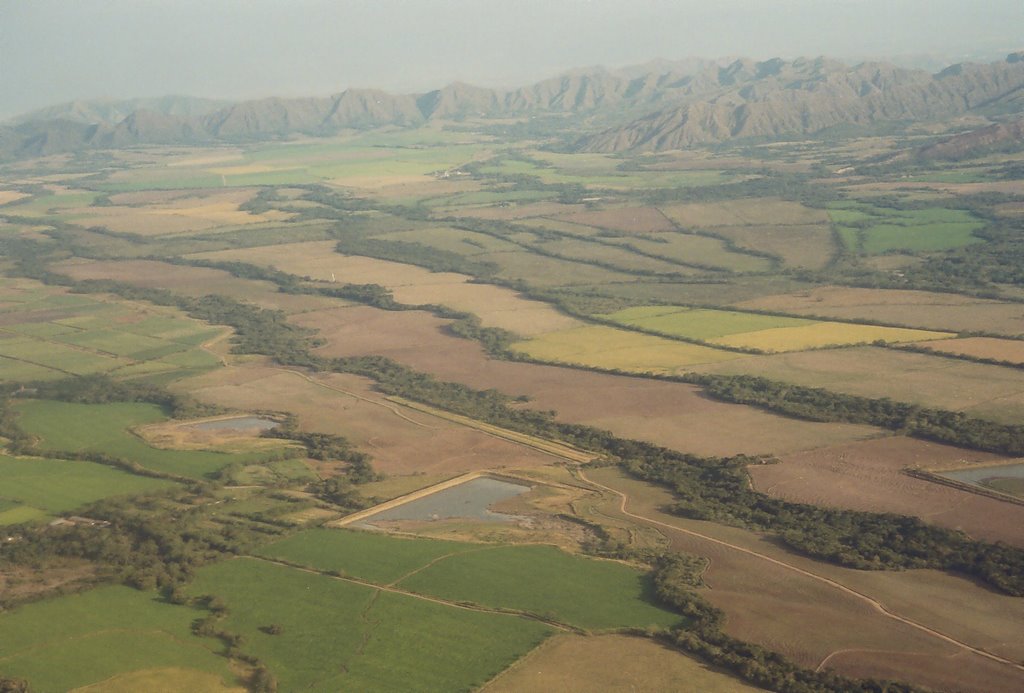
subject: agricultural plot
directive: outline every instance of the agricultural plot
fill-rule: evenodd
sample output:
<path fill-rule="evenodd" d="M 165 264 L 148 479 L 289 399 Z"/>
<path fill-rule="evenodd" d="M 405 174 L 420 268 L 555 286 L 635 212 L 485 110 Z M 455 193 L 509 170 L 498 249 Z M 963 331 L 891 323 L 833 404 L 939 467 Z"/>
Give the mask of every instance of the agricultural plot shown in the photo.
<path fill-rule="evenodd" d="M 0 667 L 4 675 L 29 680 L 33 691 L 57 693 L 112 680 L 113 684 L 126 675 L 142 676 L 154 686 L 146 690 L 171 690 L 179 680 L 199 680 L 215 685 L 208 690 L 227 690 L 236 680 L 229 670 L 228 660 L 216 654 L 221 646 L 216 640 L 197 637 L 191 633 L 191 623 L 206 613 L 189 607 L 170 604 L 153 593 L 139 591 L 124 587 L 103 587 L 86 592 L 29 604 L 0 614 Z"/>
<path fill-rule="evenodd" d="M 676 226 L 655 207 L 615 207 L 601 210 L 589 211 L 580 211 L 556 217 L 560 220 L 622 234 L 645 234 L 676 231 Z"/>
<path fill-rule="evenodd" d="M 832 346 L 872 343 L 879 340 L 896 343 L 949 338 L 954 334 L 846 323 L 812 321 L 804 319 L 728 311 L 693 309 L 676 306 L 652 306 L 626 309 L 601 317 L 618 323 L 661 334 L 703 341 L 711 344 L 772 352 L 797 351 Z"/>
<path fill-rule="evenodd" d="M 539 643 L 552 630 L 546 625 L 515 616 L 480 612 L 427 601 L 350 582 L 251 559 L 237 559 L 201 569 L 190 589 L 193 594 L 215 594 L 226 602 L 229 614 L 220 626 L 244 636 L 243 650 L 253 653 L 271 669 L 282 690 L 404 690 L 414 681 L 417 691 L 465 690 L 481 685 Z M 273 635 L 270 626 L 277 626 Z"/>
<path fill-rule="evenodd" d="M 971 337 L 937 342 L 927 342 L 916 345 L 921 346 L 937 352 L 973 358 L 984 359 L 1020 365 L 1024 363 L 1024 341 L 984 337 Z"/>
<path fill-rule="evenodd" d="M 486 606 L 519 610 L 559 620 L 586 629 L 605 629 L 654 625 L 667 627 L 678 623 L 682 617 L 654 605 L 651 600 L 650 588 L 641 572 L 624 564 L 571 555 L 551 546 L 525 545 L 521 546 L 496 546 L 488 550 L 462 552 L 436 561 L 396 583 L 398 587 L 457 601 L 466 601 Z"/>
<path fill-rule="evenodd" d="M 980 331 L 1014 336 L 1024 334 L 1024 312 L 1019 304 L 944 293 L 920 291 L 825 286 L 781 293 L 764 293 L 759 298 L 739 298 L 733 305 L 738 308 L 773 311 L 824 318 L 863 320 L 934 330 L 965 331 Z"/>
<path fill-rule="evenodd" d="M 982 241 L 972 233 L 983 226 L 982 222 L 965 210 L 931 208 L 916 210 L 898 210 L 845 202 L 829 210 L 832 220 L 848 248 L 852 251 L 868 255 L 873 255 L 893 251 L 927 252 L 956 248 Z"/>
<path fill-rule="evenodd" d="M 660 693 L 671 690 L 681 693 L 748 693 L 761 690 L 728 675 L 714 670 L 692 658 L 648 639 L 621 635 L 584 636 L 563 634 L 552 637 L 482 689 L 483 693 L 519 693 L 523 691 L 558 691 L 562 693 L 589 693 L 596 690 L 627 691 L 634 693 Z"/>
<path fill-rule="evenodd" d="M 679 373 L 697 364 L 717 363 L 737 358 L 737 354 L 712 348 L 604 326 L 585 326 L 546 334 L 534 339 L 513 344 L 512 349 L 539 361 L 580 365 L 604 369 L 640 373 L 648 372 L 664 374 Z"/>
<path fill-rule="evenodd" d="M 8 304 L 0 311 L 0 372 L 10 380 L 50 379 L 72 375 L 107 373 L 121 375 L 198 370 L 215 366 L 219 361 L 201 348 L 203 343 L 224 334 L 224 328 L 212 327 L 186 317 L 174 309 L 131 302 L 64 293 L 62 289 L 26 282 L 0 287 L 0 298 Z"/>
<path fill-rule="evenodd" d="M 131 432 L 129 428 L 162 420 L 166 417 L 160 408 L 152 404 L 136 403 L 84 404 L 37 400 L 18 402 L 19 424 L 27 432 L 40 438 L 40 449 L 73 452 L 98 452 L 137 463 L 146 468 L 178 475 L 199 478 L 207 476 L 234 462 L 243 463 L 259 460 L 278 451 L 237 454 L 198 450 L 171 450 L 152 447 Z"/>
<path fill-rule="evenodd" d="M 83 505 L 103 498 L 139 494 L 169 488 L 173 482 L 130 474 L 107 466 L 85 461 L 73 461 L 38 458 L 0 456 L 0 478 L 4 479 L 0 492 L 0 525 L 36 520 L 73 510 Z"/>
<path fill-rule="evenodd" d="M 343 530 L 314 530 L 265 547 L 261 553 L 320 569 L 341 571 L 344 575 L 458 602 L 471 602 L 485 607 L 510 609 L 533 613 L 588 629 L 674 624 L 681 618 L 652 604 L 643 573 L 622 563 L 571 555 L 551 546 L 527 545 L 475 544 L 395 537 L 377 533 Z"/>
<path fill-rule="evenodd" d="M 1024 416 L 1024 373 L 1016 369 L 947 359 L 942 357 L 874 347 L 850 347 L 850 348 L 787 353 L 767 356 L 748 356 L 716 364 L 693 366 L 694 370 L 728 374 L 750 374 L 790 383 L 876 398 L 884 397 L 929 407 L 964 412 L 1003 423 L 1018 424 Z"/>
<path fill-rule="evenodd" d="M 674 516 L 661 510 L 674 500 L 666 490 L 626 477 L 619 469 L 605 468 L 588 471 L 588 477 L 629 495 L 627 510 L 665 524 L 659 526 L 673 548 L 709 558 L 711 563 L 703 577 L 709 588 L 700 595 L 725 612 L 725 633 L 767 647 L 813 669 L 824 661 L 841 673 L 861 677 L 887 678 L 895 675 L 938 690 L 959 688 L 1008 693 L 1020 690 L 1021 673 L 1016 669 L 967 652 L 888 617 L 859 598 L 813 576 L 821 576 L 869 596 L 897 612 L 944 633 L 1018 661 L 1024 652 L 1017 634 L 1022 616 L 1020 600 L 997 593 L 960 578 L 933 571 L 863 571 L 847 569 L 789 554 L 775 542 L 752 531 Z M 618 498 L 609 497 L 600 511 L 618 518 Z M 957 604 L 955 609 L 936 609 L 936 604 Z M 766 556 L 805 572 L 765 560 Z"/>
<path fill-rule="evenodd" d="M 231 260 L 273 267 L 282 271 L 321 280 L 361 284 L 379 284 L 390 290 L 397 301 L 411 305 L 438 304 L 477 315 L 485 326 L 499 327 L 527 335 L 576 326 L 579 322 L 544 303 L 527 298 L 510 289 L 486 284 L 470 283 L 472 277 L 463 274 L 431 272 L 418 266 L 359 256 L 348 256 L 334 252 L 334 244 L 330 242 L 313 242 L 278 246 L 269 246 L 203 254 L 204 259 Z"/>
<path fill-rule="evenodd" d="M 543 183 L 564 184 L 577 184 L 589 187 L 619 190 L 630 190 L 642 188 L 695 187 L 713 185 L 728 181 L 727 177 L 722 171 L 714 170 L 632 172 L 628 173 L 598 169 L 584 169 L 576 170 L 542 166 L 518 159 L 503 159 L 496 163 L 490 163 L 480 168 L 482 174 L 513 175 L 529 175 L 538 177 Z"/>

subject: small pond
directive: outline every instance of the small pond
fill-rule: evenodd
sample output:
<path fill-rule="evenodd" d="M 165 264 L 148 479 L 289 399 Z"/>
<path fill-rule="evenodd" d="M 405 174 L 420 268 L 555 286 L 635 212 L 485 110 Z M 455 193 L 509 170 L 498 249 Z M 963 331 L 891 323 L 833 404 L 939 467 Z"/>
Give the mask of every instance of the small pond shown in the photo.
<path fill-rule="evenodd" d="M 193 424 L 190 427 L 196 430 L 209 431 L 238 431 L 255 429 L 262 430 L 269 430 L 279 425 L 278 422 L 268 418 L 255 416 L 240 417 L 227 419 L 221 419 Z"/>
<path fill-rule="evenodd" d="M 523 494 L 531 490 L 530 486 L 489 477 L 480 477 L 464 483 L 383 511 L 366 517 L 358 525 L 365 526 L 378 522 L 402 520 L 474 519 L 496 522 L 510 522 L 520 518 L 517 516 L 491 511 L 489 507 L 501 501 Z"/>
<path fill-rule="evenodd" d="M 1016 480 L 1014 487 L 1024 483 L 1024 463 L 1015 463 L 1007 465 L 993 466 L 942 472 L 937 473 L 941 476 L 972 485 L 988 488 L 1000 488 L 1002 484 L 992 484 L 1000 480 Z"/>

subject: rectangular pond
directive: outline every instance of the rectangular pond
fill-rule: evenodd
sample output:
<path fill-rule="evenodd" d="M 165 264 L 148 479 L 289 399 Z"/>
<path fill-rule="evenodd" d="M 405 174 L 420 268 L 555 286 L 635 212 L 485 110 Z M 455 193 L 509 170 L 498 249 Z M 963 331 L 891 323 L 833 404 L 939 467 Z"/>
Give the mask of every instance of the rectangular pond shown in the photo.
<path fill-rule="evenodd" d="M 1005 465 L 991 466 L 942 472 L 936 472 L 940 476 L 971 485 L 1003 492 L 1015 496 L 1024 497 L 1024 462 Z"/>
<path fill-rule="evenodd" d="M 444 489 L 430 495 L 379 512 L 364 518 L 354 526 L 371 527 L 381 522 L 408 520 L 429 521 L 447 519 L 470 519 L 494 522 L 510 522 L 518 520 L 519 516 L 496 512 L 490 509 L 492 505 L 530 491 L 531 486 L 491 477 L 479 477 L 464 483 Z"/>

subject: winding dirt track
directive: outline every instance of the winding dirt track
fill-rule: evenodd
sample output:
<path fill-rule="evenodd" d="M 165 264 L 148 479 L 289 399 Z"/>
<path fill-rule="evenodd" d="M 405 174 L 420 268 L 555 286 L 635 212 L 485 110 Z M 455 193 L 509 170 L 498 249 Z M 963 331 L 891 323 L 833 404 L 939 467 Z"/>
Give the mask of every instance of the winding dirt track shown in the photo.
<path fill-rule="evenodd" d="M 833 588 L 866 603 L 882 615 L 916 629 L 936 638 L 970 652 L 1024 672 L 1023 665 L 970 645 L 934 629 L 895 613 L 886 608 L 883 604 L 871 597 L 829 578 L 819 575 L 752 550 L 707 535 L 630 512 L 626 508 L 628 496 L 622 492 L 589 479 L 581 468 L 576 469 L 579 478 L 595 487 L 609 492 L 619 497 L 619 510 L 623 515 L 645 523 L 696 537 L 771 563 L 775 565 L 828 585 Z M 828 658 L 818 666 L 824 665 Z"/>

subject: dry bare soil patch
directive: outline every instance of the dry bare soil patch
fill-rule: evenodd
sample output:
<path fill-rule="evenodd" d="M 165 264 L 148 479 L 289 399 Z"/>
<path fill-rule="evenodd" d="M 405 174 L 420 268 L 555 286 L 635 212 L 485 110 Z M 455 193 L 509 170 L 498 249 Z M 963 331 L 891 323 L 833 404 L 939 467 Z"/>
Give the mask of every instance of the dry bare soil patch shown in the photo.
<path fill-rule="evenodd" d="M 482 693 L 518 693 L 522 691 L 558 691 L 562 693 L 588 693 L 595 691 L 642 693 L 659 693 L 670 690 L 679 693 L 740 693 L 762 690 L 746 684 L 727 674 L 716 671 L 690 657 L 648 639 L 621 635 L 590 636 L 560 635 L 551 638 L 481 689 Z"/>
<path fill-rule="evenodd" d="M 366 307 L 354 307 L 331 311 L 321 311 L 291 318 L 294 323 L 316 327 L 327 344 L 317 351 L 326 357 L 380 354 L 444 380 L 460 382 L 478 389 L 495 388 L 513 396 L 524 395 L 533 398 L 525 407 L 556 410 L 561 420 L 598 426 L 628 438 L 638 438 L 692 453 L 711 455 L 776 453 L 813 448 L 877 435 L 877 429 L 866 426 L 812 423 L 776 416 L 754 408 L 714 401 L 702 396 L 695 386 L 548 366 L 488 359 L 478 344 L 446 335 L 440 330 L 447 321 L 419 311 L 389 312 Z"/>
<path fill-rule="evenodd" d="M 77 258 L 52 265 L 53 271 L 73 277 L 77 280 L 108 279 L 148 288 L 162 288 L 173 292 L 194 296 L 217 294 L 258 305 L 263 308 L 279 310 L 289 313 L 302 312 L 320 307 L 340 305 L 341 301 L 313 296 L 300 296 L 281 293 L 274 284 L 265 281 L 241 279 L 221 270 L 186 266 L 146 260 L 106 261 L 85 260 Z"/>
<path fill-rule="evenodd" d="M 823 506 L 914 515 L 928 522 L 964 531 L 973 537 L 987 541 L 1000 541 L 1024 547 L 1024 506 L 1006 502 L 905 475 L 901 470 L 908 467 L 940 467 L 965 463 L 992 463 L 999 460 L 998 456 L 898 436 L 852 443 L 783 455 L 779 464 L 755 465 L 748 468 L 757 489 L 771 496 L 793 501 Z"/>
<path fill-rule="evenodd" d="M 849 570 L 793 555 L 753 532 L 672 516 L 658 510 L 672 501 L 668 491 L 628 478 L 612 467 L 588 471 L 589 478 L 628 494 L 627 510 L 680 529 L 657 526 L 674 548 L 710 558 L 711 563 L 704 577 L 710 589 L 702 591 L 703 597 L 726 612 L 725 632 L 780 652 L 811 669 L 822 663 L 846 675 L 896 678 L 941 690 L 1011 693 L 1024 686 L 1024 671 L 980 656 L 888 617 L 863 599 L 788 566 L 844 584 L 919 623 L 977 647 L 987 648 L 1018 662 L 1024 654 L 1024 645 L 1017 636 L 1023 607 L 1019 599 L 995 594 L 970 582 L 930 571 L 872 572 Z M 617 497 L 602 507 L 607 516 L 620 517 Z M 737 549 L 746 549 L 786 564 L 782 565 Z"/>
<path fill-rule="evenodd" d="M 388 401 L 372 390 L 370 381 L 356 376 L 326 375 L 313 379 L 298 373 L 253 362 L 226 368 L 181 383 L 180 387 L 201 400 L 228 407 L 288 411 L 297 416 L 300 429 L 343 435 L 360 449 L 372 456 L 374 468 L 387 474 L 451 473 L 508 467 L 526 467 L 550 464 L 554 458 L 537 451 Z M 333 470 L 321 469 L 322 474 Z"/>
<path fill-rule="evenodd" d="M 950 294 L 907 290 L 821 287 L 795 293 L 766 296 L 736 303 L 737 307 L 843 319 L 860 319 L 935 330 L 980 331 L 1011 335 L 1024 334 L 1024 305 Z"/>
<path fill-rule="evenodd" d="M 917 344 L 939 352 L 1000 361 L 1019 364 L 1024 364 L 1024 341 L 983 337 L 967 338 Z"/>
<path fill-rule="evenodd" d="M 559 312 L 547 304 L 526 298 L 511 290 L 487 284 L 470 284 L 471 276 L 454 273 L 437 273 L 412 265 L 358 256 L 347 256 L 335 252 L 333 241 L 289 244 L 201 254 L 208 259 L 233 260 L 274 267 L 278 270 L 315 279 L 359 284 L 366 283 L 380 284 L 391 290 L 399 302 L 411 304 L 439 304 L 478 315 L 485 326 L 494 326 L 529 335 L 576 326 L 578 321 Z"/>

